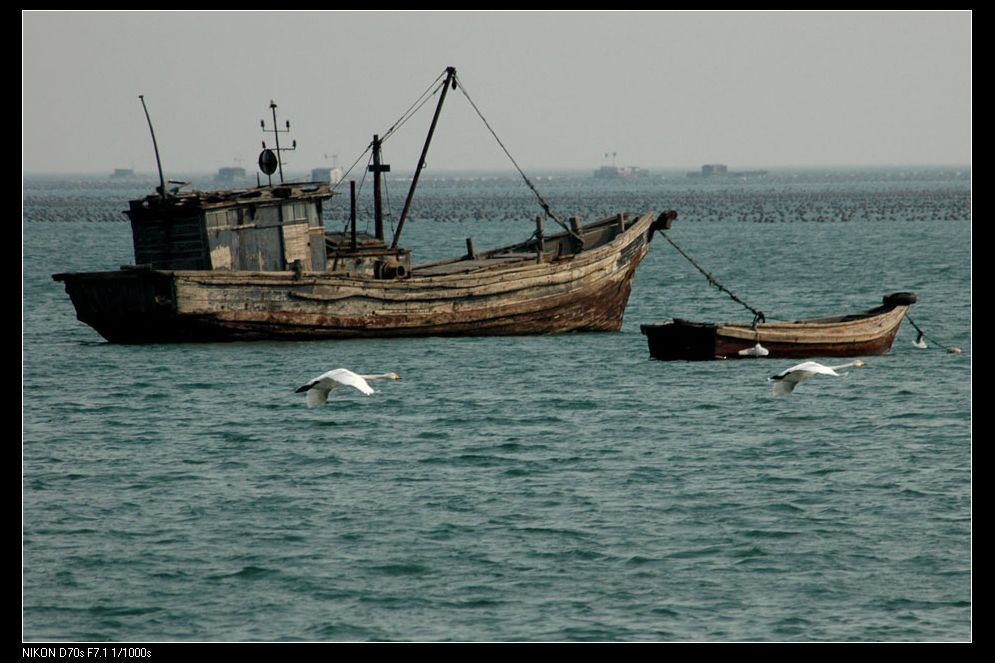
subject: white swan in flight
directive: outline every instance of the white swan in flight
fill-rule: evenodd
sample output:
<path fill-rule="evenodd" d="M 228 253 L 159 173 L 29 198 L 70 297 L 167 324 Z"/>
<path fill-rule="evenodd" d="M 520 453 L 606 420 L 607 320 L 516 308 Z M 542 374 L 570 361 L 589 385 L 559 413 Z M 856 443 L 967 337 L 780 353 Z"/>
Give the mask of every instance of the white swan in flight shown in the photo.
<path fill-rule="evenodd" d="M 791 393 L 798 383 L 819 374 L 841 377 L 847 375 L 838 373 L 837 370 L 853 366 L 865 366 L 865 361 L 857 360 L 846 364 L 835 366 L 828 366 L 812 361 L 807 361 L 789 368 L 769 378 L 768 381 L 774 381 L 773 390 L 774 395 L 786 395 Z"/>
<path fill-rule="evenodd" d="M 398 380 L 402 378 L 396 373 L 391 373 L 368 375 L 360 375 L 344 368 L 339 368 L 327 372 L 313 379 L 296 389 L 295 393 L 307 392 L 307 407 L 316 407 L 326 403 L 329 391 L 341 385 L 350 386 L 367 395 L 375 393 L 374 389 L 368 384 L 367 380 L 384 379 Z"/>

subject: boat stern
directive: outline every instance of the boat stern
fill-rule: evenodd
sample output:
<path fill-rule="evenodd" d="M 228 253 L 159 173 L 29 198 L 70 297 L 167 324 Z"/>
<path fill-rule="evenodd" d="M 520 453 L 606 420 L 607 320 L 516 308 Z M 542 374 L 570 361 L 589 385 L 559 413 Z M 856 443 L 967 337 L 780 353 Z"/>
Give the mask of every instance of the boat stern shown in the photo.
<path fill-rule="evenodd" d="M 664 360 L 710 360 L 716 358 L 715 354 L 717 326 L 709 323 L 692 322 L 678 319 L 669 322 L 641 325 L 640 330 L 647 338 L 650 353 L 653 358 Z"/>
<path fill-rule="evenodd" d="M 132 343 L 151 342 L 175 336 L 173 328 L 176 318 L 175 295 L 173 281 L 169 274 L 152 270 L 124 269 L 119 271 L 84 273 L 63 273 L 52 275 L 54 280 L 63 283 L 76 311 L 77 319 L 93 328 L 108 341 L 120 343 Z"/>

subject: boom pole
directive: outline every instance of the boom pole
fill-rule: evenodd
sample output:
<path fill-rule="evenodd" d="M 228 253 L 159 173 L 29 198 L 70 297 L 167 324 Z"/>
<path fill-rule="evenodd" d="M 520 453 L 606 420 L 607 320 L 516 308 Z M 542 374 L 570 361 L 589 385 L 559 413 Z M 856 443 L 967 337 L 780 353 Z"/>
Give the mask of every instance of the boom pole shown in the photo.
<path fill-rule="evenodd" d="M 433 117 L 417 167 L 413 176 L 412 182 L 390 247 L 395 250 L 398 246 L 402 230 L 410 208 L 413 197 L 420 175 L 426 164 L 426 159 L 429 148 L 448 90 L 451 86 L 455 89 L 455 80 L 456 70 L 452 66 L 446 68 L 446 78 L 442 85 L 441 94 Z"/>

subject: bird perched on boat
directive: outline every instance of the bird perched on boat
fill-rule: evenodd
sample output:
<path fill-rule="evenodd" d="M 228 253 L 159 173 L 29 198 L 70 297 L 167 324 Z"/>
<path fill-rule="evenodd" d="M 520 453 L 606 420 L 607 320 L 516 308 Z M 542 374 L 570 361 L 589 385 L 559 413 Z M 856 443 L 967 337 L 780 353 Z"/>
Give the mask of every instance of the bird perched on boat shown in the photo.
<path fill-rule="evenodd" d="M 770 377 L 767 381 L 774 381 L 773 389 L 774 395 L 786 395 L 792 393 L 798 383 L 819 374 L 841 377 L 847 375 L 838 373 L 838 370 L 853 366 L 864 366 L 865 362 L 860 360 L 837 366 L 826 366 L 817 362 L 809 361 L 793 366 L 776 375 Z"/>
<path fill-rule="evenodd" d="M 316 407 L 326 403 L 329 391 L 339 386 L 350 386 L 367 395 L 372 395 L 376 391 L 368 384 L 367 380 L 385 379 L 398 380 L 402 378 L 396 373 L 391 373 L 367 375 L 361 375 L 344 368 L 339 368 L 327 372 L 313 379 L 296 389 L 295 393 L 307 392 L 307 407 Z"/>
<path fill-rule="evenodd" d="M 742 356 L 761 357 L 769 355 L 769 351 L 758 342 L 757 342 L 755 346 L 745 349 L 739 351 L 738 354 Z"/>

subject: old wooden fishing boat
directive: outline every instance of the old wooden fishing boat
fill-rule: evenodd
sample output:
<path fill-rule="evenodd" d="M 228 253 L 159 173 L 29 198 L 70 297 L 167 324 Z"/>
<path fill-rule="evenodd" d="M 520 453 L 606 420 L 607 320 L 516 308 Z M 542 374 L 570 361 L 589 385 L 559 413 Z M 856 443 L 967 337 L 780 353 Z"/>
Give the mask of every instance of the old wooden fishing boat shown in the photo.
<path fill-rule="evenodd" d="M 884 297 L 882 305 L 870 310 L 854 314 L 806 319 L 789 322 L 723 323 L 694 322 L 678 319 L 663 323 L 642 325 L 641 330 L 647 337 L 651 357 L 665 360 L 702 360 L 756 357 L 846 357 L 883 354 L 889 351 L 909 306 L 917 301 L 914 293 L 895 293 Z"/>
<path fill-rule="evenodd" d="M 325 232 L 322 205 L 333 194 L 326 183 L 283 183 L 275 105 L 271 103 L 277 148 L 260 154 L 260 168 L 270 177 L 279 169 L 281 183 L 239 191 L 182 193 L 168 190 L 161 169 L 158 193 L 131 202 L 129 211 L 137 264 L 114 271 L 54 274 L 53 278 L 64 283 L 79 318 L 108 340 L 121 343 L 435 335 L 544 334 L 584 330 L 619 330 L 630 291 L 633 273 L 645 255 L 655 230 L 670 227 L 676 212 L 621 214 L 585 224 L 575 217 L 563 222 L 535 192 L 548 216 L 564 227 L 562 232 L 546 235 L 541 216 L 530 240 L 478 253 L 468 239 L 466 255 L 427 264 L 412 264 L 410 251 L 397 245 L 448 88 L 457 89 L 455 69 L 448 68 L 440 87 L 438 105 L 391 244 L 387 244 L 382 216 L 380 176 L 390 168 L 381 161 L 381 137 L 371 142 L 374 192 L 375 236 L 356 232 L 354 195 L 350 232 Z"/>

